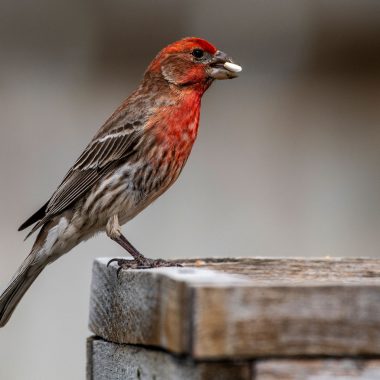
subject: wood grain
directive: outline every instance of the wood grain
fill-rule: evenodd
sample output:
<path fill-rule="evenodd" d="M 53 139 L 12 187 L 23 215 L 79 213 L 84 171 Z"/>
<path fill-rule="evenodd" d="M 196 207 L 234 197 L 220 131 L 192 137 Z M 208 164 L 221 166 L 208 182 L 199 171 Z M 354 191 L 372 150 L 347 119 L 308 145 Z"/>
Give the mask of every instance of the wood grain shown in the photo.
<path fill-rule="evenodd" d="M 293 360 L 287 359 L 281 360 L 266 360 L 258 361 L 255 367 L 255 375 L 254 380 L 376 380 L 380 379 L 380 360 L 341 359 L 310 360 Z"/>
<path fill-rule="evenodd" d="M 104 341 L 100 339 L 89 338 L 88 343 L 88 362 L 92 364 L 87 368 L 87 380 L 125 380 L 129 379 L 142 380 L 244 380 L 252 380 L 251 364 L 242 362 L 228 362 L 224 363 L 214 362 L 196 362 L 188 358 L 174 356 L 162 351 L 146 348 L 128 345 L 122 345 Z"/>
<path fill-rule="evenodd" d="M 94 334 L 114 343 L 127 343 L 157 346 L 176 353 L 186 354 L 198 359 L 249 358 L 256 357 L 294 355 L 380 355 L 380 259 L 264 259 L 241 259 L 207 260 L 204 265 L 198 262 L 199 268 L 194 268 L 195 261 L 185 261 L 185 268 L 161 268 L 150 270 L 136 270 L 122 271 L 117 279 L 115 266 L 106 267 L 107 259 L 99 259 L 94 262 L 89 328 Z"/>

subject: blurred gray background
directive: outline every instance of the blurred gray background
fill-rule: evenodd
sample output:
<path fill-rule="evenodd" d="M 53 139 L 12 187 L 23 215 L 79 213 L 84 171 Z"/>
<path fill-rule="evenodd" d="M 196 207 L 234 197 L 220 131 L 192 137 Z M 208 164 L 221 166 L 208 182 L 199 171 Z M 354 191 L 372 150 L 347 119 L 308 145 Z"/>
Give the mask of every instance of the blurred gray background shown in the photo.
<path fill-rule="evenodd" d="M 206 38 L 233 57 L 245 69 L 239 79 L 214 84 L 204 97 L 199 137 L 190 159 L 178 182 L 154 204 L 124 228 L 125 233 L 142 252 L 151 257 L 270 256 L 378 256 L 380 240 L 380 1 L 233 1 L 112 1 L 2 0 L 0 4 L 0 287 L 4 287 L 31 247 L 33 238 L 23 243 L 24 233 L 17 233 L 17 227 L 47 200 L 78 155 L 101 124 L 138 83 L 148 63 L 161 48 L 174 40 L 191 35 Z M 120 248 L 104 236 L 99 236 L 76 248 L 46 270 L 28 292 L 8 325 L 0 331 L 0 380 L 83 379 L 85 372 L 85 339 L 89 334 L 87 327 L 89 290 L 92 260 L 98 256 L 116 256 L 124 254 Z"/>

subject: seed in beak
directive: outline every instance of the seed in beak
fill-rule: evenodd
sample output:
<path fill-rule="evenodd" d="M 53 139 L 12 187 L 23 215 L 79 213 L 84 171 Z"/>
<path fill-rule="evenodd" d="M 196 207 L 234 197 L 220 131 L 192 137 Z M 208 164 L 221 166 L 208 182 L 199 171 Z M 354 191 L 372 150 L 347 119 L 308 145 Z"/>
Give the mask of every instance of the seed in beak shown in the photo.
<path fill-rule="evenodd" d="M 229 62 L 225 62 L 223 67 L 230 71 L 236 73 L 238 73 L 242 71 L 242 67 L 236 64 Z"/>

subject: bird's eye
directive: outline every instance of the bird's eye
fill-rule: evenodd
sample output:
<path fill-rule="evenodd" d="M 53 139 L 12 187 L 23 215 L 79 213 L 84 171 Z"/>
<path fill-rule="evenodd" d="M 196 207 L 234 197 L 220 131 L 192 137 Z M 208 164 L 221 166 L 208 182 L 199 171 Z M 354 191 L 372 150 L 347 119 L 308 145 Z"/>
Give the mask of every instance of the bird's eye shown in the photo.
<path fill-rule="evenodd" d="M 204 53 L 204 51 L 200 49 L 195 49 L 192 51 L 192 55 L 196 58 L 199 59 L 203 57 Z"/>

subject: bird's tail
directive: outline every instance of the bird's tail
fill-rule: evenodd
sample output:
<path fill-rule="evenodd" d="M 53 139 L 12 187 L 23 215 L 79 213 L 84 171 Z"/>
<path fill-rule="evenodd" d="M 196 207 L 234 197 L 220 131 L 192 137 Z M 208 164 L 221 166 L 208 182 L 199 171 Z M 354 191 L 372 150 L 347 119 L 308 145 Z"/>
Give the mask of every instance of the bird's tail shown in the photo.
<path fill-rule="evenodd" d="M 8 321 L 16 307 L 25 293 L 47 264 L 46 261 L 42 262 L 35 261 L 36 251 L 34 249 L 24 261 L 15 274 L 7 287 L 0 297 L 0 327 L 3 327 Z"/>

